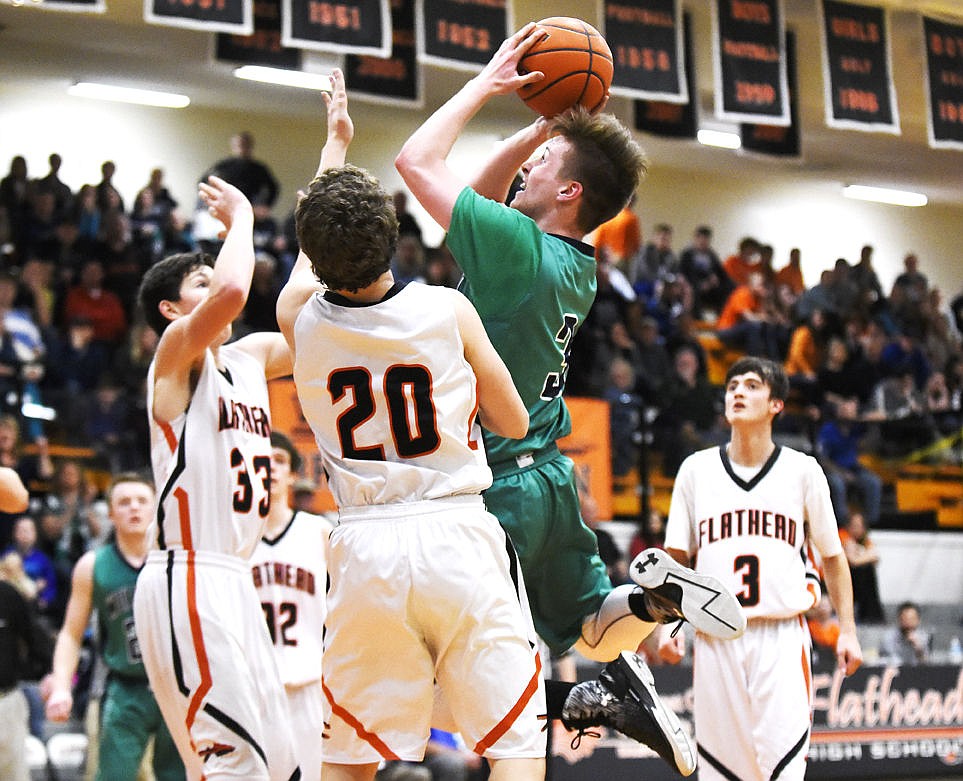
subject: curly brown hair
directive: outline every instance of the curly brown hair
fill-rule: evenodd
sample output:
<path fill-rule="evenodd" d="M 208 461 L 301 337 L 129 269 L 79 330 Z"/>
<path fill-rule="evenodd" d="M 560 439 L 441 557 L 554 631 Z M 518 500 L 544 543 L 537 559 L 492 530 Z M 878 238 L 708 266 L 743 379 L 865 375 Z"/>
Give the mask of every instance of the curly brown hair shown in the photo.
<path fill-rule="evenodd" d="M 582 204 L 579 211 L 580 228 L 587 234 L 620 212 L 635 192 L 647 170 L 644 152 L 626 127 L 612 114 L 591 114 L 582 107 L 577 107 L 557 117 L 552 132 L 566 139 L 572 148 L 560 171 L 562 177 L 579 181 L 583 187 Z"/>
<path fill-rule="evenodd" d="M 297 236 L 301 249 L 309 259 L 317 278 L 330 289 L 354 292 L 371 284 L 388 269 L 398 238 L 398 222 L 391 199 L 375 178 L 362 169 L 352 165 L 327 169 L 312 181 L 306 194 L 300 199 L 295 212 Z"/>

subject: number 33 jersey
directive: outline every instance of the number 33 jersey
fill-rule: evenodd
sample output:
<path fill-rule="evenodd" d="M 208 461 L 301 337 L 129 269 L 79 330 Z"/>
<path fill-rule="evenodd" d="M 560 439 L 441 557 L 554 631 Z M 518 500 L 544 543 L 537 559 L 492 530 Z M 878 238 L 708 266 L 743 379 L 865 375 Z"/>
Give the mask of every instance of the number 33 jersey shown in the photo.
<path fill-rule="evenodd" d="M 394 287 L 384 299 L 371 305 L 358 305 L 329 291 L 312 297 L 301 310 L 294 327 L 294 378 L 303 412 L 315 435 L 330 488 L 339 507 L 409 502 L 480 492 L 492 483 L 477 422 L 476 377 L 465 357 L 454 310 L 454 297 L 462 295 L 449 289 L 414 283 Z"/>
<path fill-rule="evenodd" d="M 675 480 L 666 531 L 665 547 L 683 550 L 696 560 L 695 570 L 716 576 L 736 595 L 749 618 L 788 618 L 811 608 L 819 598 L 818 576 L 809 543 L 825 558 L 842 552 L 826 479 L 816 459 L 791 448 L 777 446 L 769 460 L 758 470 L 747 470 L 729 461 L 725 446 L 699 451 L 685 459 Z"/>
<path fill-rule="evenodd" d="M 270 505 L 271 427 L 267 386 L 262 365 L 234 345 L 223 345 L 219 351 L 222 367 L 219 371 L 212 352 L 208 350 L 187 410 L 169 423 L 158 423 L 149 412 L 153 474 L 158 494 L 155 546 L 161 549 L 179 548 L 219 553 L 248 559 L 260 537 Z M 148 372 L 148 410 L 153 410 L 154 364 Z"/>

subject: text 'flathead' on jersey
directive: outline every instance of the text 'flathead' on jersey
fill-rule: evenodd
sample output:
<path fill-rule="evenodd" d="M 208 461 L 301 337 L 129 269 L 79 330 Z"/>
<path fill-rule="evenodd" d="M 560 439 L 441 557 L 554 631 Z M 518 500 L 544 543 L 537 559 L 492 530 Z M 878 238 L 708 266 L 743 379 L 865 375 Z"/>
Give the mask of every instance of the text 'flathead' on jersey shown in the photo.
<path fill-rule="evenodd" d="M 269 439 L 271 432 L 270 413 L 258 406 L 250 406 L 242 402 L 233 400 L 227 401 L 221 396 L 218 400 L 219 417 L 218 426 L 219 432 L 228 429 L 238 429 L 264 437 Z"/>
<path fill-rule="evenodd" d="M 729 538 L 745 536 L 760 536 L 780 540 L 795 547 L 798 522 L 786 516 L 766 510 L 746 509 L 738 509 L 733 511 L 721 513 L 718 519 L 712 517 L 698 521 L 699 547 Z"/>

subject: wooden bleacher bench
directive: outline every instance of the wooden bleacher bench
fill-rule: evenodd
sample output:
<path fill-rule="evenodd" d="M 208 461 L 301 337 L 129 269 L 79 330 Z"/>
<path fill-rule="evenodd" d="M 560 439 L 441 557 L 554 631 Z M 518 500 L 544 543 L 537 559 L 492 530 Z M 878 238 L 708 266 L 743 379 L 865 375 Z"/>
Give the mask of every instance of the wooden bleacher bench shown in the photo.
<path fill-rule="evenodd" d="M 697 326 L 697 339 L 705 352 L 706 358 L 708 379 L 713 385 L 724 386 L 726 373 L 731 365 L 745 354 L 741 351 L 728 346 L 715 335 L 714 326 L 710 324 L 700 322 Z"/>
<path fill-rule="evenodd" d="M 930 466 L 914 464 L 904 466 L 899 472 L 895 480 L 897 506 L 902 511 L 916 511 L 931 510 L 936 512 L 938 528 L 963 529 L 963 468 L 951 465 Z"/>

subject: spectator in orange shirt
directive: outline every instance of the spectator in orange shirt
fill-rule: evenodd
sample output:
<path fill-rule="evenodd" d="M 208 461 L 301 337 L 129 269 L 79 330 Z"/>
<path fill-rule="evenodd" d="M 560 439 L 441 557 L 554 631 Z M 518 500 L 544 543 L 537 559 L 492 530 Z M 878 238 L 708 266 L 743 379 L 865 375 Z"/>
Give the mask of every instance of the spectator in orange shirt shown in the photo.
<path fill-rule="evenodd" d="M 819 657 L 824 654 L 827 659 L 834 659 L 836 646 L 840 632 L 840 626 L 829 597 L 824 591 L 818 603 L 806 613 L 806 617 L 813 646 L 814 661 L 818 663 Z"/>
<path fill-rule="evenodd" d="M 797 247 L 790 250 L 788 264 L 780 269 L 776 272 L 774 281 L 776 285 L 787 284 L 796 296 L 801 295 L 805 290 L 805 286 L 801 268 L 801 252 Z"/>
<path fill-rule="evenodd" d="M 751 237 L 744 237 L 739 244 L 739 251 L 726 259 L 723 266 L 733 285 L 738 286 L 747 284 L 750 274 L 756 271 L 761 271 L 761 244 L 755 239 Z"/>
<path fill-rule="evenodd" d="M 824 362 L 827 342 L 829 336 L 825 314 L 821 309 L 814 309 L 807 320 L 796 327 L 792 333 L 784 367 L 790 382 L 791 390 L 796 391 L 805 403 L 818 404 L 821 393 L 818 374 Z"/>
<path fill-rule="evenodd" d="M 642 249 L 642 238 L 639 220 L 633 209 L 636 199 L 634 192 L 628 204 L 614 217 L 597 228 L 593 235 L 596 261 L 607 259 L 625 272 L 630 262 Z"/>
<path fill-rule="evenodd" d="M 729 297 L 718 320 L 716 334 L 719 339 L 729 346 L 741 350 L 750 355 L 766 357 L 773 360 L 782 362 L 778 341 L 778 331 L 769 320 L 766 310 L 766 303 L 771 294 L 762 274 L 757 271 L 749 275 L 747 283 L 737 287 Z"/>

